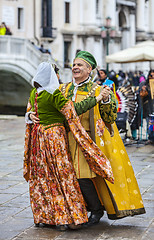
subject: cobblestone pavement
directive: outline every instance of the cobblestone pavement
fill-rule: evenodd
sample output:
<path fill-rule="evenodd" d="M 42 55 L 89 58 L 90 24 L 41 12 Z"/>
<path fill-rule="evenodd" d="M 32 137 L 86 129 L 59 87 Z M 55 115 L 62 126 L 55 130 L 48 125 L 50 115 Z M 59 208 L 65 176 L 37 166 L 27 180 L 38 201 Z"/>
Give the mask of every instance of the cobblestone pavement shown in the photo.
<path fill-rule="evenodd" d="M 132 217 L 128 217 L 120 220 L 112 221 L 108 219 L 106 215 L 101 219 L 100 223 L 87 229 L 76 230 L 72 230 L 64 232 L 60 232 L 52 228 L 47 228 L 43 227 L 36 228 L 33 223 L 33 218 L 30 206 L 28 190 L 28 184 L 24 179 L 22 175 L 23 155 L 23 151 L 25 126 L 23 117 L 8 116 L 7 118 L 1 115 L 0 118 L 0 240 L 14 239 L 15 240 L 31 240 L 35 239 L 42 240 L 59 240 L 64 239 L 71 240 L 75 239 L 82 240 L 102 240 L 106 239 L 110 240 L 114 239 L 115 240 L 127 239 L 150 240 L 154 239 L 154 191 L 153 187 L 154 181 L 154 176 L 153 172 L 154 168 L 154 146 L 150 145 L 135 145 L 127 146 L 127 151 L 131 160 L 138 182 L 142 194 L 143 200 L 146 210 L 146 214 Z"/>

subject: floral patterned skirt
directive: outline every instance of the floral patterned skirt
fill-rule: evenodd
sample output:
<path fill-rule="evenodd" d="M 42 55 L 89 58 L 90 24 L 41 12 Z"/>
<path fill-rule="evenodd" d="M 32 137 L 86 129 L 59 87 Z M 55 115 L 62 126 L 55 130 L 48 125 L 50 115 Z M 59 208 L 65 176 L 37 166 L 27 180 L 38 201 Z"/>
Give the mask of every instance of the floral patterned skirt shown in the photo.
<path fill-rule="evenodd" d="M 29 159 L 30 159 L 29 170 L 29 177 L 30 199 L 35 223 L 44 223 L 54 225 L 70 224 L 73 223 L 77 225 L 88 221 L 86 208 L 85 204 L 74 170 L 70 154 L 68 148 L 67 138 L 64 126 L 53 126 L 46 129 L 46 128 L 41 125 L 34 125 L 34 126 L 31 132 L 31 137 Z"/>

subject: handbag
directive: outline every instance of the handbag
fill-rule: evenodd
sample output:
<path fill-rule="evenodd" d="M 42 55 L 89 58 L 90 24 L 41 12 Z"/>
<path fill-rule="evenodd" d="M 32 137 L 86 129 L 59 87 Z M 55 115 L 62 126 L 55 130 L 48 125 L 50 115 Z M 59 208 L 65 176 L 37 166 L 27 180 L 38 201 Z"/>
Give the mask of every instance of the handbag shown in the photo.
<path fill-rule="evenodd" d="M 142 86 L 142 89 L 140 91 L 140 97 L 143 98 L 147 96 L 148 94 L 148 90 L 147 92 L 146 86 Z"/>

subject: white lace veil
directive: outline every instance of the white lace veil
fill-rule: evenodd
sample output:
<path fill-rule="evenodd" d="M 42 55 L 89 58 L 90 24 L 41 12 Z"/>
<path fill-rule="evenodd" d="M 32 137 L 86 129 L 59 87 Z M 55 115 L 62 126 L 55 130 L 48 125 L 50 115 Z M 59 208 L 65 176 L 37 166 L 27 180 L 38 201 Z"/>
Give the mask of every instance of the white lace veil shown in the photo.
<path fill-rule="evenodd" d="M 43 62 L 38 66 L 36 74 L 32 80 L 32 85 L 34 88 L 34 82 L 36 82 L 41 85 L 43 89 L 52 94 L 58 87 L 59 89 L 59 82 L 55 72 L 53 68 L 50 63 L 46 62 Z"/>

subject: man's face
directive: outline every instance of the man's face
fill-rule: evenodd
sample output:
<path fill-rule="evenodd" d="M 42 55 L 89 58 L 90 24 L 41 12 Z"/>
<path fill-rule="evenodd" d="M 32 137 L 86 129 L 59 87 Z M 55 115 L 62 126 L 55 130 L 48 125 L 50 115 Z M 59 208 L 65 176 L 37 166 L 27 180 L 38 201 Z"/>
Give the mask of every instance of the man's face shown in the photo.
<path fill-rule="evenodd" d="M 106 78 L 108 76 L 103 72 L 105 71 L 99 71 L 100 75 L 100 79 L 102 79 L 102 80 Z"/>
<path fill-rule="evenodd" d="M 79 83 L 87 79 L 88 78 L 90 73 L 92 69 L 92 67 L 90 67 L 87 63 L 82 60 L 77 58 L 77 59 L 74 60 L 72 70 L 73 77 L 77 83 Z"/>

